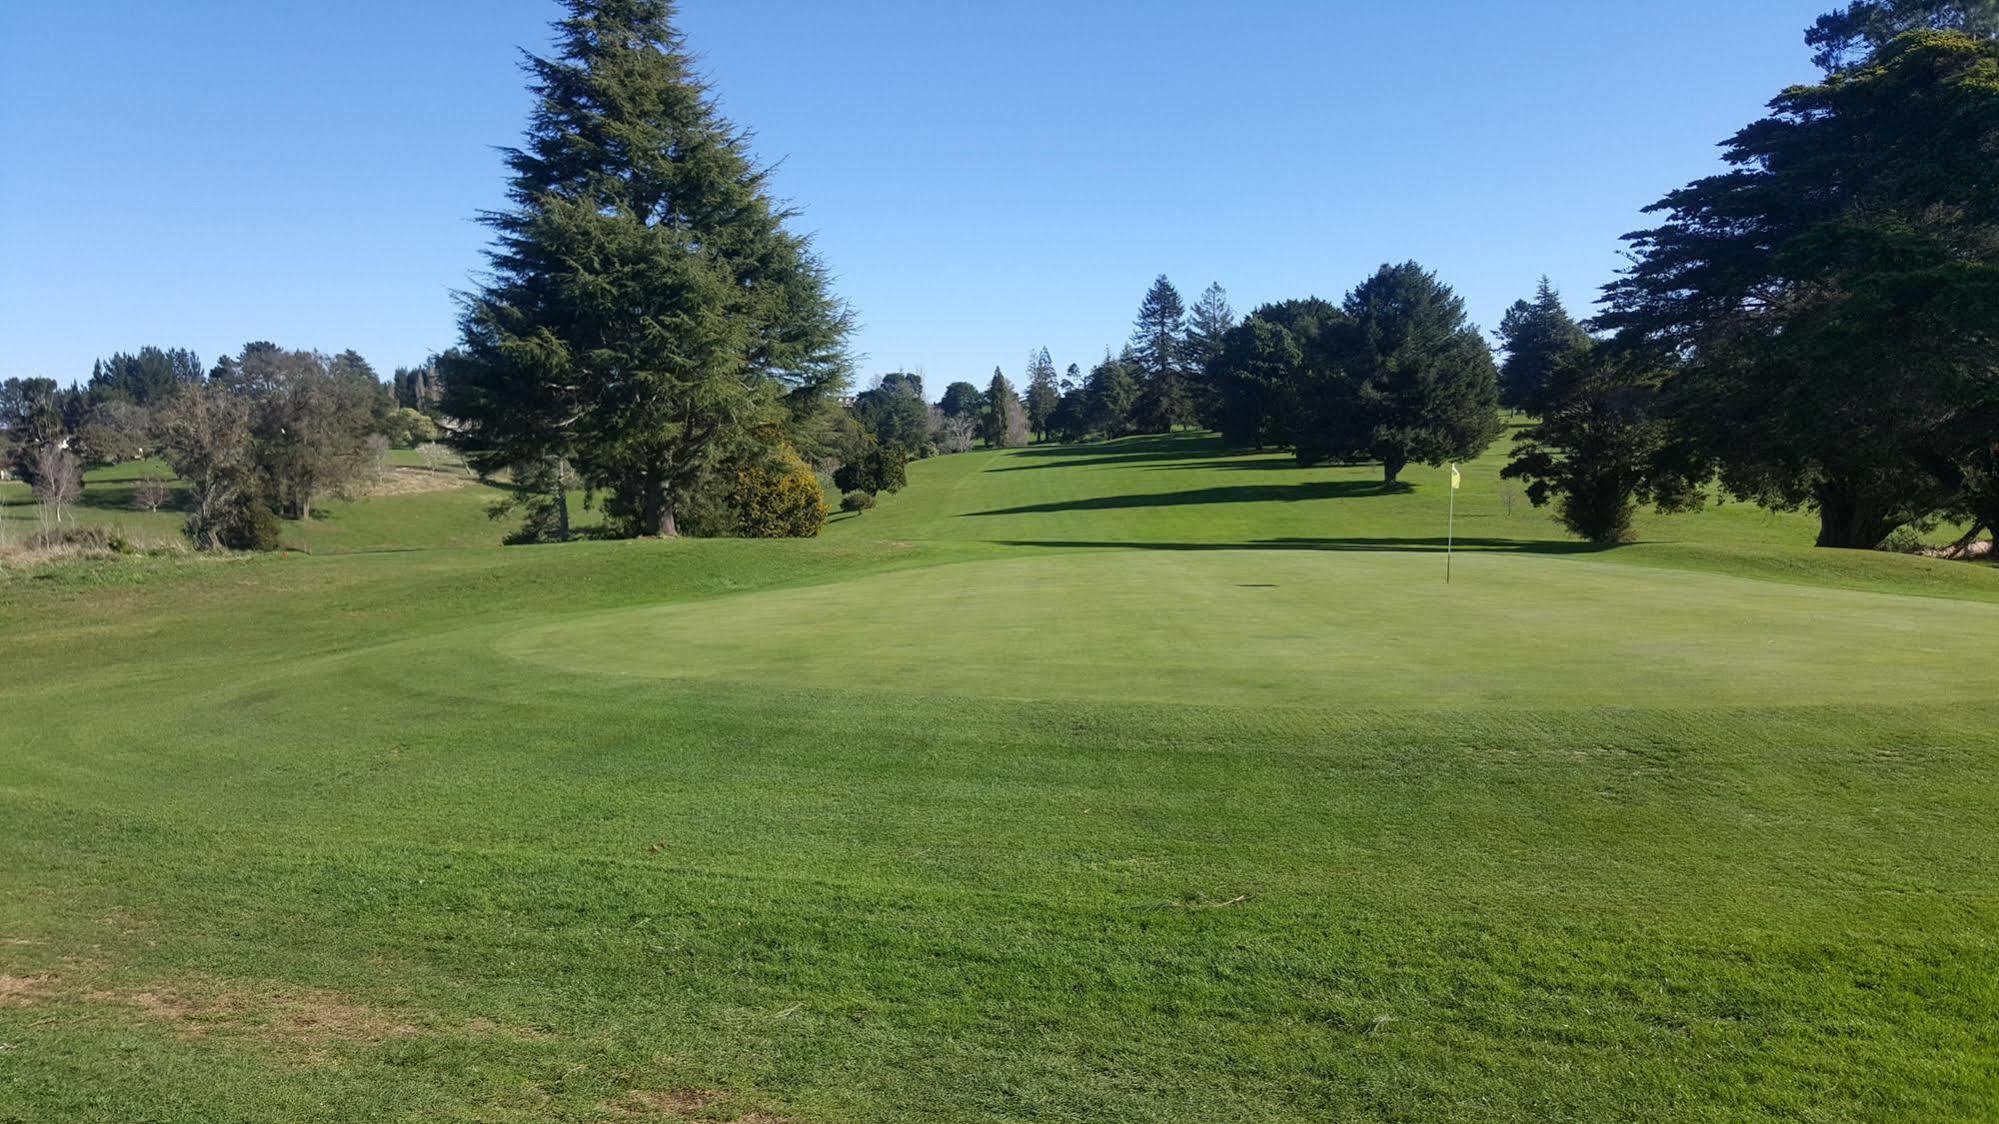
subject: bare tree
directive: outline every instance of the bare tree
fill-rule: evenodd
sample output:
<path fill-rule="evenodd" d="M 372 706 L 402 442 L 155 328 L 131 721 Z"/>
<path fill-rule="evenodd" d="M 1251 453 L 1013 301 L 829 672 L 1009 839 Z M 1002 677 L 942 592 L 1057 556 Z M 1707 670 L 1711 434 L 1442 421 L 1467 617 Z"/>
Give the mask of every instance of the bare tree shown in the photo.
<path fill-rule="evenodd" d="M 391 475 L 391 467 L 389 459 L 392 444 L 390 438 L 382 434 L 370 434 L 367 440 L 368 460 L 369 460 L 368 473 L 371 482 L 379 483 Z"/>
<path fill-rule="evenodd" d="M 62 444 L 51 442 L 40 446 L 32 452 L 34 471 L 33 491 L 40 506 L 41 521 L 45 530 L 61 524 L 63 520 L 63 509 L 79 501 L 83 490 L 80 459 Z"/>
<path fill-rule="evenodd" d="M 155 477 L 144 477 L 135 482 L 132 495 L 134 507 L 149 512 L 155 512 L 167 503 L 171 496 L 171 482 L 165 478 Z"/>
<path fill-rule="evenodd" d="M 941 454 L 968 452 L 972 447 L 977 435 L 977 426 L 974 418 L 966 415 L 946 415 L 939 407 L 931 406 L 931 424 L 932 438 Z"/>
<path fill-rule="evenodd" d="M 450 450 L 440 443 L 432 441 L 422 443 L 416 446 L 415 450 L 427 470 L 433 473 L 438 472 L 451 458 Z"/>

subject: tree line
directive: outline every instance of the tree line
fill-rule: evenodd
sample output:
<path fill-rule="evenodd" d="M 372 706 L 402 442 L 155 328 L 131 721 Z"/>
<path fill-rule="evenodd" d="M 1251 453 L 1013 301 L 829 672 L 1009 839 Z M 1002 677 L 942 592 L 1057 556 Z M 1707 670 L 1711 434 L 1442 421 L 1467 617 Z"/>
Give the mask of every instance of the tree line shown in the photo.
<path fill-rule="evenodd" d="M 516 542 L 572 537 L 571 499 L 601 509 L 608 534 L 813 535 L 827 516 L 820 479 L 829 475 L 852 511 L 901 486 L 909 460 L 971 448 L 1211 428 L 1237 447 L 1289 449 L 1303 464 L 1377 462 L 1390 486 L 1406 467 L 1475 457 L 1501 433 L 1501 407 L 1532 418 L 1504 471 L 1580 536 L 1605 543 L 1627 537 L 1637 507 L 1687 508 L 1719 490 L 1773 508 L 1814 510 L 1822 546 L 1864 547 L 1948 520 L 1999 528 L 1999 175 L 1999 0 L 1860 0 L 1820 18 L 1805 34 L 1823 79 L 1786 90 L 1723 147 L 1728 169 L 1675 190 L 1650 208 L 1659 225 L 1626 236 L 1631 263 L 1605 291 L 1596 317 L 1578 324 L 1548 283 L 1509 309 L 1499 327 L 1500 363 L 1450 286 L 1416 262 L 1383 265 L 1334 301 L 1311 296 L 1266 303 L 1238 319 L 1218 284 L 1189 306 L 1163 275 L 1145 292 L 1126 342 L 1087 370 L 1033 351 L 1018 387 L 998 368 L 984 386 L 953 381 L 930 406 L 920 372 L 892 372 L 849 399 L 851 315 L 749 152 L 747 133 L 721 116 L 662 0 L 566 0 L 553 53 L 527 59 L 535 105 L 522 145 L 508 151 L 508 206 L 482 217 L 493 233 L 485 283 L 462 297 L 458 346 L 381 386 L 355 355 L 321 357 L 255 344 L 202 378 L 191 354 L 152 350 L 107 361 L 80 392 L 20 379 L 0 390 L 0 407 L 16 470 L 62 494 L 65 458 L 115 457 L 151 439 L 201 496 L 190 529 L 205 545 L 258 539 L 234 530 L 258 510 L 298 517 L 351 473 L 356 441 L 384 431 L 397 403 L 418 417 L 451 419 L 452 438 L 482 473 L 510 475 Z"/>
<path fill-rule="evenodd" d="M 274 549 L 278 542 L 280 518 L 305 519 L 325 496 L 345 495 L 378 467 L 388 447 L 438 440 L 435 404 L 408 392 L 430 376 L 403 369 L 386 385 L 363 357 L 351 350 L 329 356 L 255 341 L 207 370 L 192 350 L 149 347 L 97 361 L 87 381 L 65 388 L 48 378 L 11 378 L 0 384 L 0 440 L 10 472 L 30 486 L 45 514 L 44 535 L 60 535 L 66 508 L 84 497 L 84 468 L 158 457 L 180 479 L 190 541 L 200 548 Z M 137 503 L 156 510 L 174 496 L 165 480 L 148 480 L 134 489 Z"/>
<path fill-rule="evenodd" d="M 1052 428 L 1063 439 L 1162 431 L 1186 420 L 1211 428 L 1239 447 L 1289 447 L 1302 463 L 1378 461 L 1389 483 L 1405 465 L 1471 458 L 1498 436 L 1495 404 L 1533 416 L 1504 470 L 1577 535 L 1601 543 L 1628 538 L 1639 505 L 1683 511 L 1719 491 L 1778 510 L 1813 510 L 1822 547 L 1877 547 L 1899 532 L 1962 523 L 1961 545 L 1999 526 L 1999 182 L 1999 4 L 1992 0 L 1864 0 L 1823 16 L 1805 34 L 1824 79 L 1786 90 L 1723 147 L 1729 171 L 1690 183 L 1647 209 L 1665 221 L 1626 237 L 1632 263 L 1604 292 L 1598 316 L 1578 324 L 1548 283 L 1508 309 L 1499 329 L 1499 366 L 1451 289 L 1415 263 L 1384 266 L 1336 303 L 1309 297 L 1263 305 L 1235 324 L 1225 311 L 1182 319 L 1178 294 L 1162 277 L 1145 299 L 1130 344 L 1059 401 Z"/>

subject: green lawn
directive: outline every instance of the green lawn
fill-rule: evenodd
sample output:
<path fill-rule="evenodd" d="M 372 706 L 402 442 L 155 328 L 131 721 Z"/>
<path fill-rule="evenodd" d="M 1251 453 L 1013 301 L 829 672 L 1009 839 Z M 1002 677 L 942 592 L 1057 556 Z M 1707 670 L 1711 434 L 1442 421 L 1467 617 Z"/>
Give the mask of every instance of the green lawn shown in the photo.
<path fill-rule="evenodd" d="M 1643 522 L 1644 543 L 1582 551 L 1496 480 L 1503 449 L 1467 468 L 1451 585 L 1443 584 L 1444 474 L 1412 469 L 1407 490 L 1383 491 L 1369 469 L 1302 469 L 1188 436 L 946 457 L 913 465 L 909 489 L 805 542 L 610 542 L 499 550 L 478 487 L 333 505 L 304 556 L 133 560 L 0 574 L 0 634 L 13 658 L 0 765 L 0 1121 L 735 1119 L 766 1121 L 1984 1120 L 1999 1106 L 1999 677 L 1986 653 L 1999 615 L 1999 568 L 1810 549 L 1811 521 L 1735 505 Z"/>

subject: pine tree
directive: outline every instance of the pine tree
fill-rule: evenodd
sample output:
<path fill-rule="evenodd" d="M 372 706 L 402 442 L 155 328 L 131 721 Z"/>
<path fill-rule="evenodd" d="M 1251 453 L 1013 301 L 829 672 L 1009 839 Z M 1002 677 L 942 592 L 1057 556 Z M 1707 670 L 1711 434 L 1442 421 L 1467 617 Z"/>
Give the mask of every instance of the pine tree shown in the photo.
<path fill-rule="evenodd" d="M 528 60 L 536 103 L 523 147 L 508 152 L 511 208 L 483 217 L 495 234 L 489 284 L 466 299 L 460 353 L 444 366 L 445 412 L 465 424 L 467 446 L 488 464 L 567 457 L 589 485 L 609 492 L 607 508 L 631 533 L 676 535 L 676 511 L 706 470 L 733 446 L 781 442 L 787 400 L 803 409 L 845 382 L 849 318 L 805 239 L 789 232 L 742 132 L 721 117 L 676 28 L 669 0 L 567 0 L 555 54 Z"/>
<path fill-rule="evenodd" d="M 1046 440 L 1051 418 L 1060 401 L 1056 370 L 1048 351 L 1044 346 L 1030 360 L 1025 405 L 1030 429 L 1039 439 Z"/>
<path fill-rule="evenodd" d="M 1218 283 L 1210 283 L 1188 313 L 1185 347 L 1189 386 L 1189 399 L 1194 417 L 1207 428 L 1216 428 L 1220 402 L 1208 369 L 1221 352 L 1225 336 L 1235 326 L 1236 318 L 1224 288 Z"/>
<path fill-rule="evenodd" d="M 1163 274 L 1157 278 L 1145 296 L 1135 320 L 1129 348 L 1132 360 L 1136 365 L 1141 389 L 1132 420 L 1136 427 L 1147 432 L 1168 432 L 1175 425 L 1194 420 L 1185 385 L 1186 359 L 1185 309 L 1178 291 Z"/>
<path fill-rule="evenodd" d="M 1506 357 L 1500 368 L 1500 402 L 1509 409 L 1537 411 L 1540 396 L 1558 363 L 1578 349 L 1587 347 L 1591 338 L 1569 315 L 1547 277 L 1540 279 L 1533 301 L 1517 300 L 1504 315 L 1498 332 Z"/>

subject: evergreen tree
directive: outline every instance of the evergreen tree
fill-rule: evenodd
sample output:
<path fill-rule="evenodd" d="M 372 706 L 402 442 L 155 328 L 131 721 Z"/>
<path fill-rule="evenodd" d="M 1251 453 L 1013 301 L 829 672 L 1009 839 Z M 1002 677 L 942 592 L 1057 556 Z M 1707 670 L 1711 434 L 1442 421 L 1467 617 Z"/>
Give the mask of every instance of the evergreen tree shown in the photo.
<path fill-rule="evenodd" d="M 1218 283 L 1210 283 L 1189 312 L 1184 350 L 1189 374 L 1189 397 L 1194 417 L 1209 428 L 1218 428 L 1219 397 L 1210 374 L 1210 366 L 1222 351 L 1226 334 L 1236 325 L 1236 316 L 1228 301 L 1226 290 Z"/>
<path fill-rule="evenodd" d="M 1114 358 L 1108 355 L 1091 372 L 1085 384 L 1088 428 L 1108 438 L 1121 437 L 1133 431 L 1133 413 L 1141 392 L 1128 349 L 1124 357 Z"/>
<path fill-rule="evenodd" d="M 1528 480 L 1528 500 L 1538 507 L 1553 503 L 1564 527 L 1593 543 L 1609 544 L 1629 539 L 1637 503 L 1649 500 L 1664 509 L 1683 509 L 1700 504 L 1703 495 L 1696 483 L 1667 469 L 1668 429 L 1656 406 L 1665 377 L 1659 366 L 1628 350 L 1608 344 L 1571 348 L 1559 360 L 1539 399 L 1540 422 L 1522 434 L 1502 477 Z"/>
<path fill-rule="evenodd" d="M 1213 424 L 1230 444 L 1258 448 L 1273 443 L 1292 444 L 1307 464 L 1327 459 L 1347 443 L 1336 438 L 1353 404 L 1350 384 L 1331 355 L 1334 344 L 1331 334 L 1345 322 L 1341 309 L 1317 297 L 1264 305 L 1224 335 L 1222 351 L 1209 366 L 1216 402 Z"/>
<path fill-rule="evenodd" d="M 1588 346 L 1589 335 L 1571 318 L 1547 277 L 1540 279 L 1533 301 L 1517 300 L 1505 313 L 1498 332 L 1506 356 L 1500 368 L 1500 404 L 1512 410 L 1537 410 L 1538 395 L 1559 362 L 1575 350 Z"/>
<path fill-rule="evenodd" d="M 1497 372 L 1489 349 L 1466 315 L 1463 302 L 1449 287 L 1412 261 L 1397 266 L 1385 265 L 1348 295 L 1342 308 L 1347 322 L 1340 328 L 1340 362 L 1351 388 L 1352 404 L 1333 432 L 1333 450 L 1349 456 L 1367 456 L 1382 463 L 1384 483 L 1395 484 L 1402 468 L 1412 462 L 1434 465 L 1473 458 L 1489 446 L 1499 433 Z"/>
<path fill-rule="evenodd" d="M 982 432 L 988 447 L 997 448 L 1013 447 L 1026 443 L 1028 433 L 1026 417 L 1022 402 L 1011 384 L 997 366 L 986 393 Z"/>
<path fill-rule="evenodd" d="M 203 375 L 202 363 L 193 351 L 182 349 L 166 350 L 148 345 L 134 354 L 117 353 L 95 363 L 85 391 L 92 403 L 123 401 L 146 407 L 162 404 L 184 386 L 199 382 Z"/>
<path fill-rule="evenodd" d="M 930 429 L 927 404 L 919 375 L 897 372 L 883 376 L 874 388 L 857 395 L 853 404 L 853 413 L 863 427 L 879 444 L 900 449 L 906 456 L 927 456 Z"/>
<path fill-rule="evenodd" d="M 1046 440 L 1049 429 L 1049 422 L 1060 401 L 1060 392 L 1057 385 L 1057 375 L 1048 350 L 1044 347 L 1031 357 L 1028 375 L 1028 387 L 1025 403 L 1030 430 L 1040 439 Z"/>
<path fill-rule="evenodd" d="M 958 381 L 947 385 L 938 405 L 945 416 L 951 418 L 977 418 L 983 406 L 984 397 L 976 386 L 966 381 Z"/>
<path fill-rule="evenodd" d="M 1173 425 L 1194 421 L 1186 385 L 1186 354 L 1185 309 L 1178 291 L 1163 274 L 1156 279 L 1142 301 L 1131 336 L 1129 354 L 1142 388 L 1132 412 L 1132 423 L 1145 432 L 1168 432 Z"/>
<path fill-rule="evenodd" d="M 1730 170 L 1673 192 L 1650 210 L 1667 213 L 1663 225 L 1630 236 L 1635 264 L 1608 289 L 1603 325 L 1689 359 L 1668 392 L 1675 434 L 1711 461 L 1729 492 L 1775 509 L 1815 508 L 1821 547 L 1877 546 L 1900 525 L 1933 517 L 1959 501 L 1971 465 L 1999 427 L 1999 379 L 1993 378 L 1993 324 L 1999 324 L 1999 185 L 1991 155 L 1999 140 L 1999 43 L 1954 32 L 1915 29 L 1888 41 L 1860 65 L 1819 85 L 1790 87 L 1771 103 L 1773 114 L 1741 130 L 1725 147 Z"/>
<path fill-rule="evenodd" d="M 537 104 L 522 148 L 508 151 L 511 207 L 483 218 L 495 233 L 489 284 L 465 299 L 461 354 L 445 367 L 445 412 L 465 425 L 467 446 L 494 460 L 569 459 L 589 485 L 608 491 L 607 508 L 629 533 L 678 535 L 676 512 L 732 444 L 781 442 L 781 428 L 844 382 L 849 314 L 829 293 L 825 271 L 768 195 L 766 172 L 752 161 L 745 134 L 722 118 L 674 26 L 669 0 L 567 0 L 555 54 L 528 59 Z"/>
<path fill-rule="evenodd" d="M 1960 31 L 1985 39 L 1999 37 L 1999 0 L 1860 0 L 1820 17 L 1806 33 L 1806 43 L 1815 49 L 1814 62 L 1830 74 L 1847 70 L 1906 31 L 1926 29 Z"/>

